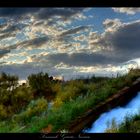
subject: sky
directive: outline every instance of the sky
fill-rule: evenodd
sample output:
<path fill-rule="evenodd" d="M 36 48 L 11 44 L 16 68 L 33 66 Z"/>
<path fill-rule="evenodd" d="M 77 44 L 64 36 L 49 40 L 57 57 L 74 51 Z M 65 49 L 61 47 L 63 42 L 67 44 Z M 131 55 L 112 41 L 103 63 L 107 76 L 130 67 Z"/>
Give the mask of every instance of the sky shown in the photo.
<path fill-rule="evenodd" d="M 111 76 L 118 73 L 121 74 L 128 72 L 128 68 L 133 67 L 139 67 L 140 63 L 140 8 L 112 8 L 78 7 L 72 8 L 68 7 L 38 8 L 31 8 L 0 8 L 0 72 L 4 72 L 16 75 L 22 80 L 26 79 L 31 73 L 45 72 L 53 76 L 63 76 L 65 80 L 73 78 L 90 76 L 94 74 L 98 76 Z"/>

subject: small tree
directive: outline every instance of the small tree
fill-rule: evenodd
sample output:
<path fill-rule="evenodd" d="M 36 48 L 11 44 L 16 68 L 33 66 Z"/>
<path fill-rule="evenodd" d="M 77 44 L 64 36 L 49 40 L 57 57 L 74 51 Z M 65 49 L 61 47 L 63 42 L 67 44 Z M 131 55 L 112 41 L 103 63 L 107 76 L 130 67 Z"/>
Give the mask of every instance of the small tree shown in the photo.
<path fill-rule="evenodd" d="M 33 74 L 28 77 L 29 86 L 30 86 L 35 94 L 36 95 L 43 96 L 47 96 L 51 95 L 52 91 L 51 86 L 51 82 L 49 78 L 47 73 L 43 73 L 41 72 L 37 74 Z"/>
<path fill-rule="evenodd" d="M 0 86 L 4 89 L 10 90 L 11 91 L 17 87 L 18 83 L 18 77 L 13 75 L 12 76 L 7 74 L 3 72 L 2 71 L 0 78 Z"/>

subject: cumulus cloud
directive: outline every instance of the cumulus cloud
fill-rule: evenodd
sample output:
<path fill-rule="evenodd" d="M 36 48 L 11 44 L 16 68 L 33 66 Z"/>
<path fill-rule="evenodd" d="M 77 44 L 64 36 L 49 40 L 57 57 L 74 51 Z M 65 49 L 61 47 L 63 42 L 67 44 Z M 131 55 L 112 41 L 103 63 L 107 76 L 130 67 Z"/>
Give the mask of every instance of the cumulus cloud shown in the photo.
<path fill-rule="evenodd" d="M 7 49 L 11 49 L 9 50 L 16 49 L 19 47 L 24 48 L 32 46 L 35 47 L 39 47 L 43 44 L 48 41 L 48 37 L 46 36 L 42 36 L 44 37 L 39 37 L 27 40 L 20 42 L 10 46 L 4 47 Z"/>
<path fill-rule="evenodd" d="M 120 24 L 119 22 L 119 25 L 116 30 L 112 32 L 112 30 L 108 30 L 101 34 L 96 35 L 96 39 L 95 43 L 93 40 L 92 45 L 97 46 L 99 46 L 104 49 L 109 48 L 111 54 L 113 55 L 122 58 L 130 60 L 131 59 L 139 57 L 140 53 L 140 44 L 139 40 L 140 32 L 140 20 L 128 23 L 124 23 Z M 110 28 L 109 26 L 108 28 Z"/>
<path fill-rule="evenodd" d="M 105 31 L 113 32 L 114 31 L 118 29 L 121 24 L 121 23 L 120 19 L 106 19 L 103 23 L 103 25 L 105 29 Z"/>
<path fill-rule="evenodd" d="M 19 23 L 17 24 L 11 25 L 9 24 L 5 29 L 0 31 L 0 33 L 8 33 L 16 31 L 19 31 L 29 25 L 21 23 Z M 2 27 L 1 26 L 1 28 L 2 28 Z"/>
<path fill-rule="evenodd" d="M 0 34 L 1 40 L 3 39 L 7 39 L 10 37 L 16 37 L 19 32 L 24 32 L 24 35 L 27 37 L 33 36 L 34 33 L 34 36 L 37 32 L 41 34 L 41 33 L 44 34 L 56 35 L 57 31 L 60 31 L 58 27 L 60 26 L 59 24 L 60 20 L 64 25 L 71 23 L 72 20 L 78 16 L 78 19 L 83 19 L 84 17 L 83 13 L 81 12 L 86 8 L 0 8 L 0 17 L 5 20 L 5 23 L 0 25 Z M 52 29 L 55 28 L 54 30 Z M 66 36 L 65 39 L 66 41 Z"/>
<path fill-rule="evenodd" d="M 133 15 L 138 12 L 140 12 L 140 8 L 139 8 L 133 7 L 135 8 L 112 8 L 115 12 L 124 13 L 129 15 Z"/>
<path fill-rule="evenodd" d="M 104 24 L 106 31 L 101 34 L 97 34 L 96 32 L 92 32 L 90 35 L 90 42 L 91 40 L 93 46 L 102 46 L 100 47 L 100 51 L 96 52 L 92 52 L 92 48 L 89 50 L 91 50 L 90 54 L 89 52 L 73 53 L 69 54 L 65 52 L 63 53 L 50 54 L 34 55 L 26 60 L 25 63 L 37 62 L 44 63 L 45 66 L 48 62 L 52 68 L 53 67 L 58 64 L 62 62 L 63 63 L 70 66 L 86 66 L 84 67 L 91 66 L 107 65 L 109 64 L 113 65 L 117 65 L 135 58 L 139 57 L 139 48 L 140 50 L 139 45 L 140 25 L 140 21 L 137 21 L 129 23 L 121 23 L 118 19 L 114 19 L 114 21 L 110 19 L 108 19 L 102 23 Z M 70 48 L 72 44 L 64 46 Z M 110 28 L 109 29 L 109 30 L 106 29 Z M 69 32 L 72 33 L 74 32 Z"/>
<path fill-rule="evenodd" d="M 28 26 L 28 24 L 22 23 L 16 23 L 6 22 L 8 23 L 1 24 L 0 27 L 0 41 L 4 39 L 6 39 L 16 37 L 17 34 L 23 31 L 24 28 Z"/>
<path fill-rule="evenodd" d="M 16 33 L 12 32 L 8 33 L 0 34 L 0 41 L 4 39 L 11 38 L 11 37 L 15 37 L 16 35 Z"/>
<path fill-rule="evenodd" d="M 77 53 L 69 54 L 63 53 L 61 54 L 52 54 L 48 55 L 47 60 L 48 60 L 52 63 L 56 63 L 55 64 L 62 62 L 65 64 L 69 65 L 70 66 L 92 66 L 99 65 L 116 64 L 120 63 L 127 60 L 123 58 L 117 58 L 117 60 L 115 56 L 114 59 L 112 56 L 102 54 L 94 53 L 88 54 L 90 53 Z"/>
<path fill-rule="evenodd" d="M 0 31 L 4 29 L 8 26 L 8 25 L 7 21 L 6 23 L 1 23 L 0 26 Z"/>
<path fill-rule="evenodd" d="M 75 33 L 91 28 L 88 26 L 78 26 L 80 27 L 76 27 L 72 29 L 70 29 L 66 31 L 64 31 L 64 32 L 60 34 L 60 38 L 61 37 L 68 35 L 75 34 Z"/>
<path fill-rule="evenodd" d="M 1 42 L 1 44 L 0 48 L 7 49 L 14 49 L 28 47 L 28 48 L 41 47 L 47 43 L 54 48 L 56 47 L 58 49 L 64 51 L 66 51 L 67 46 L 70 46 L 70 42 L 73 40 L 72 35 L 76 34 L 80 32 L 85 31 L 90 28 L 88 27 L 90 26 L 80 26 L 67 29 L 64 30 L 63 28 L 58 28 L 57 24 L 60 21 L 67 25 L 67 20 L 73 20 L 76 16 L 80 17 L 77 19 L 83 19 L 85 18 L 81 12 L 85 9 L 83 8 L 0 8 L 0 17 L 11 19 L 13 18 L 13 20 L 7 20 L 7 22 L 0 26 L 0 41 L 4 39 L 6 39 L 5 40 Z M 49 26 L 48 22 L 54 20 L 55 26 L 50 24 Z M 24 21 L 24 17 L 25 17 L 29 16 L 32 18 Z M 22 32 L 22 38 L 20 39 L 21 35 L 18 33 Z M 58 17 L 57 21 L 54 19 Z M 42 35 L 47 37 L 41 37 Z M 18 17 L 22 17 L 23 18 L 18 18 Z M 65 44 L 65 48 L 63 44 Z"/>
<path fill-rule="evenodd" d="M 17 18 L 15 19 L 23 17 L 25 18 L 28 15 L 32 15 L 34 17 L 38 19 L 46 19 L 58 16 L 62 17 L 64 19 L 70 18 L 70 17 L 75 15 L 79 13 L 85 9 L 86 8 L 0 8 L 0 17 Z"/>
<path fill-rule="evenodd" d="M 2 49 L 4 50 L 0 50 L 0 58 L 4 56 L 8 53 L 10 53 L 10 50 L 6 50 Z"/>
<path fill-rule="evenodd" d="M 25 15 L 30 13 L 31 14 L 36 12 L 40 10 L 40 8 L 0 8 L 0 17 L 4 17 L 9 18 L 9 17 L 16 18 L 14 17 L 19 18 L 21 18 L 19 17 L 25 16 Z"/>
<path fill-rule="evenodd" d="M 140 56 L 139 38 L 140 34 L 140 20 L 127 23 L 123 23 L 119 18 L 111 19 L 107 18 L 103 21 L 102 21 L 104 29 L 100 32 L 95 31 L 92 25 L 94 19 L 90 18 L 85 22 L 86 18 L 91 16 L 90 15 L 86 16 L 82 13 L 86 8 L 0 8 L 0 18 L 6 19 L 4 23 L 0 24 L 0 64 L 4 66 L 0 70 L 0 71 L 4 71 L 17 74 L 22 78 L 32 73 L 34 73 L 44 70 L 42 71 L 50 72 L 50 74 L 58 74 L 70 75 L 74 74 L 78 72 L 82 74 L 88 72 L 90 73 L 101 70 L 106 67 L 110 65 L 112 67 L 112 71 L 116 72 L 118 68 L 116 66 L 122 63 L 138 57 Z M 122 9 L 112 8 L 116 12 L 121 12 L 126 13 L 126 9 Z M 133 14 L 134 9 L 128 10 L 128 14 Z M 110 71 L 109 69 L 105 69 L 105 71 Z M 88 21 L 90 25 L 86 25 Z"/>
<path fill-rule="evenodd" d="M 71 46 L 72 42 L 77 41 L 78 41 L 76 37 L 81 36 L 80 34 L 84 33 L 89 32 L 89 31 L 91 27 L 89 26 L 77 26 L 79 27 L 74 27 L 67 30 L 63 31 L 58 35 L 54 38 L 57 43 L 59 43 L 57 42 L 61 43 L 61 45 L 58 45 L 61 46 L 62 45 L 63 46 L 62 44 L 66 44 L 65 46 Z M 64 47 L 66 48 L 68 47 Z"/>
<path fill-rule="evenodd" d="M 28 76 L 29 75 L 33 73 L 46 72 L 50 75 L 55 76 L 64 76 L 64 79 L 67 80 L 71 79 L 72 78 L 77 78 L 82 77 L 93 76 L 93 74 L 96 74 L 98 76 L 111 76 L 111 78 L 114 74 L 114 77 L 117 73 L 115 72 L 118 72 L 118 68 L 117 67 L 112 65 L 111 67 L 99 66 L 87 66 L 89 67 L 81 66 L 70 66 L 61 62 L 54 67 L 54 66 L 52 67 L 46 64 L 47 65 L 40 65 L 32 63 L 22 64 L 14 64 L 16 63 L 5 65 L 2 68 L 1 66 L 0 72 L 5 71 L 7 73 L 18 75 L 20 79 L 26 79 Z M 123 70 L 122 72 L 124 72 Z"/>
<path fill-rule="evenodd" d="M 76 42 L 77 41 L 85 41 L 86 39 L 86 35 L 82 35 L 84 34 L 80 35 L 74 38 Z"/>
<path fill-rule="evenodd" d="M 66 53 L 48 54 L 36 55 L 34 55 L 27 60 L 26 59 L 25 63 L 30 62 L 37 62 L 45 64 L 43 65 L 49 64 L 49 66 L 53 67 L 60 63 L 62 63 L 71 67 L 72 66 L 82 66 L 86 67 L 91 66 L 98 66 L 105 65 L 103 66 L 110 64 L 121 64 L 119 63 L 123 62 L 127 60 L 126 58 L 121 58 L 113 57 L 110 55 L 109 54 L 107 55 L 103 53 L 102 54 L 96 53 L 86 53 L 80 52 L 82 53 L 74 53 L 70 54 Z"/>
<path fill-rule="evenodd" d="M 41 8 L 37 14 L 36 13 L 37 18 L 42 19 L 47 19 L 53 16 L 61 16 L 62 18 L 66 20 L 68 18 L 69 18 L 74 15 L 78 13 L 79 13 L 85 9 L 83 8 Z"/>

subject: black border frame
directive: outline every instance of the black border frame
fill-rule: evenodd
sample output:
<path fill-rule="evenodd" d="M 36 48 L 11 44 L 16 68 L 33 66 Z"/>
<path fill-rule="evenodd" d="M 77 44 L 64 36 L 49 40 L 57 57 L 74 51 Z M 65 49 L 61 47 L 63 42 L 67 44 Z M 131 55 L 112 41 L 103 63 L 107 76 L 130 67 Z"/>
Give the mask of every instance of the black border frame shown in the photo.
<path fill-rule="evenodd" d="M 140 7 L 140 1 L 138 0 L 54 0 L 56 1 L 52 0 L 1 0 L 0 3 L 0 7 L 72 7 L 100 7 Z M 84 139 L 84 140 L 86 139 L 91 140 L 89 139 L 96 140 L 105 140 L 103 139 L 109 140 L 114 139 L 112 140 L 128 139 L 132 137 L 132 139 L 137 140 L 135 139 L 140 139 L 140 134 L 131 133 L 127 133 L 123 134 L 118 133 L 112 134 L 114 133 L 107 133 L 81 134 L 76 134 L 70 133 L 72 134 L 62 133 L 52 133 L 48 134 L 42 133 L 0 133 L 0 140 L 10 139 L 13 140 L 24 140 L 28 139 L 32 140 L 43 139 L 43 140 L 48 139 Z"/>
<path fill-rule="evenodd" d="M 48 7 L 139 7 L 140 5 L 140 1 L 138 0 L 0 0 L 0 7 L 45 7 L 43 6 Z"/>
<path fill-rule="evenodd" d="M 134 140 L 140 139 L 140 132 L 139 134 L 133 133 L 102 133 L 86 134 L 80 134 L 68 133 L 70 134 L 66 133 L 51 133 L 47 134 L 43 133 L 0 133 L 0 139 L 3 140 L 7 139 L 10 140 L 10 139 L 13 140 L 43 140 L 49 139 L 52 140 L 72 140 L 70 139 L 75 140 L 113 140 L 111 139 L 115 140 L 119 140 L 124 139 L 122 140 L 127 140 L 132 138 Z"/>

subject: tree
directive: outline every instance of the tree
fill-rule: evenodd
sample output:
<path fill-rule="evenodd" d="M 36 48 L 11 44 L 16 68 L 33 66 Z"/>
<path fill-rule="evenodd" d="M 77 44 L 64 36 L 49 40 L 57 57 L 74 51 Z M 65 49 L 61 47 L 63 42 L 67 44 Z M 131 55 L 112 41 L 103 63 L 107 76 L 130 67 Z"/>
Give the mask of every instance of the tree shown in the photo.
<path fill-rule="evenodd" d="M 51 83 L 50 78 L 49 78 L 47 73 L 46 73 L 41 72 L 37 74 L 33 74 L 28 77 L 28 81 L 29 85 L 32 89 L 35 94 L 36 95 L 43 96 L 47 96 L 51 95 L 52 91 Z"/>
<path fill-rule="evenodd" d="M 18 83 L 18 77 L 13 75 L 13 76 L 7 74 L 3 72 L 2 74 L 1 72 L 0 79 L 0 105 L 1 103 L 0 108 L 0 118 L 4 118 L 9 117 L 13 112 L 14 114 L 13 110 L 13 108 L 12 97 L 16 94 L 16 90 Z M 19 105 L 17 105 L 18 107 L 19 109 Z"/>
<path fill-rule="evenodd" d="M 2 71 L 0 78 L 0 87 L 2 87 L 4 89 L 10 90 L 11 91 L 17 87 L 18 83 L 18 77 L 13 75 L 12 76 L 7 74 L 3 72 Z"/>

